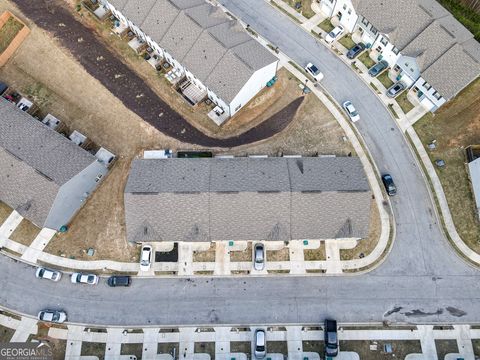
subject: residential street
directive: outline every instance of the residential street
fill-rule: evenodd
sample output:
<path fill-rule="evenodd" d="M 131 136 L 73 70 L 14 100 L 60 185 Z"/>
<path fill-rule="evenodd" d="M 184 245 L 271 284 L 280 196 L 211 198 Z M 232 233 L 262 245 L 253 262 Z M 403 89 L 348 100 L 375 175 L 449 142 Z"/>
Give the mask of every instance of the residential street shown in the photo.
<path fill-rule="evenodd" d="M 35 279 L 33 268 L 1 256 L 0 265 L 3 280 L 0 284 L 0 304 L 12 309 L 33 315 L 43 308 L 61 308 L 67 310 L 69 321 L 93 324 L 132 325 L 147 325 L 228 324 L 319 323 L 326 317 L 332 317 L 342 322 L 356 322 L 383 321 L 423 323 L 480 323 L 480 272 L 469 266 L 455 254 L 443 234 L 434 214 L 433 206 L 423 177 L 405 140 L 390 115 L 373 93 L 350 69 L 307 33 L 264 1 L 252 0 L 221 0 L 224 5 L 302 66 L 311 60 L 326 74 L 322 84 L 337 101 L 351 100 L 360 112 L 361 120 L 356 123 L 367 144 L 380 171 L 392 173 L 398 188 L 398 195 L 392 199 L 396 222 L 396 237 L 394 247 L 385 262 L 376 270 L 367 275 L 335 277 L 267 277 L 181 279 L 134 279 L 132 287 L 111 289 L 102 282 L 97 287 L 86 287 L 70 284 L 67 276 L 58 284 Z"/>

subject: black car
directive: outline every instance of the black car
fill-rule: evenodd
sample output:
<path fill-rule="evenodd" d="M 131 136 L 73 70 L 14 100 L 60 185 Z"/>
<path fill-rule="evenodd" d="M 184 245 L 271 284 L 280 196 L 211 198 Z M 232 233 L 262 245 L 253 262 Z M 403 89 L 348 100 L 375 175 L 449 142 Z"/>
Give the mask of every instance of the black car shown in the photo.
<path fill-rule="evenodd" d="M 392 177 L 390 174 L 386 174 L 382 175 L 382 181 L 385 187 L 386 191 L 389 196 L 393 196 L 396 195 L 397 191 L 397 190 Z"/>
<path fill-rule="evenodd" d="M 387 92 L 387 96 L 391 98 L 395 98 L 398 95 L 404 90 L 405 90 L 405 85 L 401 82 L 397 82 L 389 88 Z"/>
<path fill-rule="evenodd" d="M 373 77 L 375 77 L 379 75 L 380 73 L 388 67 L 388 62 L 384 61 L 386 60 L 382 60 L 380 61 L 369 69 L 368 74 Z"/>
<path fill-rule="evenodd" d="M 131 282 L 131 277 L 129 276 L 112 276 L 107 280 L 107 284 L 112 287 L 125 286 L 125 287 L 130 286 Z"/>
<path fill-rule="evenodd" d="M 330 320 L 325 320 L 324 329 L 325 352 L 325 357 L 334 357 L 338 355 L 339 343 L 338 345 L 337 326 L 337 322 L 334 320 Z"/>
<path fill-rule="evenodd" d="M 362 43 L 358 43 L 360 44 L 356 44 L 355 46 L 348 50 L 347 55 L 346 53 L 347 58 L 352 59 L 356 58 L 365 48 L 365 45 Z"/>

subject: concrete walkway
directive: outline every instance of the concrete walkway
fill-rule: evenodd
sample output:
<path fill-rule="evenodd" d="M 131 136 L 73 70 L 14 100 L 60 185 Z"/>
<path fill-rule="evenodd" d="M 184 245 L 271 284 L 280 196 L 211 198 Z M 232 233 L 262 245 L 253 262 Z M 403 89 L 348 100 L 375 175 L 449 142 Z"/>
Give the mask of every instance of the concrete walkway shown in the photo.
<path fill-rule="evenodd" d="M 66 345 L 65 360 L 77 360 L 81 355 L 81 350 L 84 332 L 84 326 L 68 325 L 68 329 Z"/>
<path fill-rule="evenodd" d="M 47 228 L 43 228 L 23 254 L 21 258 L 22 259 L 28 262 L 35 263 L 40 255 L 53 237 L 54 237 L 57 231 Z"/>
<path fill-rule="evenodd" d="M 427 359 L 438 359 L 436 348 L 435 341 L 433 334 L 433 325 L 419 325 L 417 326 L 420 337 L 421 346 L 423 355 Z"/>
<path fill-rule="evenodd" d="M 26 342 L 31 334 L 36 334 L 37 332 L 37 319 L 28 318 L 26 317 L 22 317 L 21 321 L 17 324 L 16 330 L 14 334 L 10 340 L 10 342 Z"/>
<path fill-rule="evenodd" d="M 14 211 L 12 211 L 12 212 L 6 220 L 1 224 L 0 229 L 0 248 L 4 247 L 8 239 L 23 219 L 23 218 L 18 212 Z"/>

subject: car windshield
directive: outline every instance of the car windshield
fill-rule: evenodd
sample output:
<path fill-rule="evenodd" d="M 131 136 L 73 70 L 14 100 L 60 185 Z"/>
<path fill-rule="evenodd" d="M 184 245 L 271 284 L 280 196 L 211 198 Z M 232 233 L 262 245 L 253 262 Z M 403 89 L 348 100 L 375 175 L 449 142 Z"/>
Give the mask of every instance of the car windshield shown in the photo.
<path fill-rule="evenodd" d="M 265 347 L 263 346 L 257 346 L 257 351 L 264 351 L 265 349 Z"/>
<path fill-rule="evenodd" d="M 310 68 L 310 69 L 312 72 L 312 73 L 316 74 L 320 71 L 319 70 L 315 65 L 311 65 Z"/>
<path fill-rule="evenodd" d="M 95 278 L 94 275 L 89 275 L 87 278 L 89 282 L 93 282 Z"/>
<path fill-rule="evenodd" d="M 52 317 L 53 322 L 54 321 L 58 321 L 60 317 L 59 313 L 54 313 Z"/>

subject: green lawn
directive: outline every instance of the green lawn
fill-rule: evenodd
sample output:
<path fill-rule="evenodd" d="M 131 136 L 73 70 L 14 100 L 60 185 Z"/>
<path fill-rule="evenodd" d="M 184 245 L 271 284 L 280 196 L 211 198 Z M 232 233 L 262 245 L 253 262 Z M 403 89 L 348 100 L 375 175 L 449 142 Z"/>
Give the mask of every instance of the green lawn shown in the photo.
<path fill-rule="evenodd" d="M 386 70 L 384 70 L 377 78 L 383 85 L 386 89 L 387 89 L 393 85 L 394 83 L 388 76 L 388 69 Z"/>
<path fill-rule="evenodd" d="M 401 108 L 404 113 L 406 114 L 414 108 L 414 105 L 408 100 L 407 96 L 408 90 L 405 90 L 399 95 L 395 99 Z"/>
<path fill-rule="evenodd" d="M 350 34 L 345 35 L 345 36 L 338 40 L 339 43 L 345 47 L 345 48 L 350 49 L 357 44 L 352 40 L 352 39 Z"/>
<path fill-rule="evenodd" d="M 436 150 L 428 150 L 431 160 L 442 159 L 446 161 L 446 167 L 442 169 L 435 168 L 442 184 L 457 231 L 465 243 L 476 252 L 480 254 L 480 224 L 476 212 L 476 208 L 467 173 L 465 147 L 474 144 L 480 144 L 480 103 L 477 98 L 480 91 L 480 81 L 478 79 L 458 95 L 455 99 L 441 107 L 434 116 L 427 114 L 413 126 L 426 147 L 432 140 L 436 140 Z"/>
<path fill-rule="evenodd" d="M 300 13 L 307 18 L 312 18 L 315 14 L 311 7 L 312 1 L 312 0 L 282 0 L 288 4 L 298 12 Z M 301 7 L 298 9 L 294 8 L 297 3 L 301 3 Z"/>
<path fill-rule="evenodd" d="M 369 55 L 369 51 L 364 51 L 358 58 L 358 60 L 362 62 L 367 68 L 371 68 L 375 63 L 375 61 L 370 58 Z"/>
<path fill-rule="evenodd" d="M 330 19 L 325 19 L 325 20 L 321 22 L 318 26 L 323 30 L 328 33 L 334 29 L 334 26 L 331 24 Z"/>
<path fill-rule="evenodd" d="M 18 33 L 23 27 L 23 25 L 12 17 L 10 17 L 4 25 L 0 29 L 0 54 L 4 52 Z"/>

